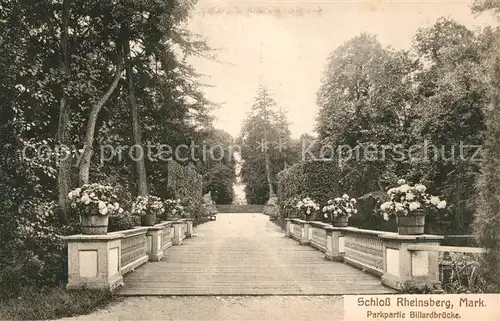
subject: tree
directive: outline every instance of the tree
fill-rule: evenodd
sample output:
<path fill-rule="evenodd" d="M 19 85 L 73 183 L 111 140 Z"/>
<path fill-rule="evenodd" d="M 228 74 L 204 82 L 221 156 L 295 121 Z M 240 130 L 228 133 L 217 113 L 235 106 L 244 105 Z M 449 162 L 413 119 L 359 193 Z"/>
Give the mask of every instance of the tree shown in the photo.
<path fill-rule="evenodd" d="M 203 40 L 181 27 L 195 2 L 115 1 L 111 3 L 88 0 L 73 2 L 62 0 L 42 0 L 34 2 L 0 1 L 0 107 L 2 115 L 0 122 L 1 152 L 8 156 L 0 159 L 0 217 L 4 223 L 0 229 L 1 248 L 0 273 L 1 283 L 17 289 L 26 284 L 48 285 L 63 279 L 64 255 L 63 244 L 58 236 L 78 232 L 76 222 L 78 218 L 67 210 L 67 191 L 88 180 L 112 184 L 119 189 L 125 208 L 138 181 L 132 169 L 136 164 L 126 157 L 101 163 L 97 151 L 107 144 L 117 147 L 139 142 L 137 132 L 145 142 L 171 142 L 174 146 L 196 136 L 202 126 L 209 126 L 211 118 L 206 117 L 211 107 L 201 91 L 197 73 L 186 61 L 186 56 L 196 54 L 205 55 L 208 49 Z M 150 178 L 148 189 L 160 193 L 165 185 L 164 164 L 146 161 L 144 167 Z M 65 215 L 58 215 L 57 208 L 62 209 Z M 59 159 L 66 151 L 70 156 Z"/>
<path fill-rule="evenodd" d="M 246 118 L 239 139 L 242 151 L 241 157 L 243 162 L 241 170 L 242 181 L 246 184 L 245 189 L 248 203 L 253 204 L 264 204 L 268 198 L 274 195 L 277 186 L 276 175 L 284 168 L 286 155 L 283 151 L 290 146 L 290 132 L 288 128 L 288 123 L 285 112 L 277 107 L 277 104 L 265 87 L 261 86 L 258 90 L 251 109 Z"/>
<path fill-rule="evenodd" d="M 349 40 L 331 53 L 317 97 L 319 108 L 316 127 L 319 137 L 314 149 L 314 156 L 329 159 L 333 162 L 342 162 L 343 174 L 340 184 L 354 196 L 359 197 L 376 190 L 380 190 L 396 176 L 404 173 L 411 166 L 406 162 L 395 162 L 390 147 L 400 145 L 406 147 L 412 143 L 411 122 L 415 114 L 412 108 L 415 104 L 413 88 L 413 76 L 420 67 L 418 61 L 408 52 L 383 48 L 375 36 L 364 33 Z M 365 152 L 371 148 L 377 152 L 372 156 Z M 385 155 L 379 151 L 387 146 Z"/>
<path fill-rule="evenodd" d="M 477 206 L 475 214 L 474 227 L 474 231 L 477 239 L 480 246 L 487 248 L 490 251 L 483 256 L 482 266 L 485 272 L 484 274 L 490 286 L 489 291 L 498 293 L 500 289 L 500 237 L 498 232 L 500 228 L 500 119 L 500 44 L 500 32 L 498 28 L 493 32 L 496 36 L 490 58 L 488 61 L 491 96 L 491 102 L 486 112 L 486 138 L 484 146 L 483 160 L 481 166 L 481 173 L 478 184 L 479 194 L 477 200 Z M 500 21 L 500 4 L 495 1 L 481 0 L 483 1 L 475 1 L 473 8 L 479 12 L 486 10 L 493 10 Z"/>
<path fill-rule="evenodd" d="M 430 217 L 429 224 L 438 227 L 436 233 L 469 233 L 475 206 L 473 200 L 476 193 L 476 180 L 479 172 L 478 163 L 470 159 L 475 151 L 471 149 L 466 150 L 463 156 L 458 154 L 459 143 L 475 146 L 482 145 L 484 140 L 485 120 L 483 110 L 489 99 L 488 89 L 484 76 L 486 72 L 484 62 L 491 46 L 491 37 L 486 33 L 475 33 L 452 20 L 440 18 L 432 27 L 418 30 L 414 42 L 417 53 L 426 61 L 427 67 L 420 72 L 417 78 L 419 103 L 415 107 L 419 115 L 414 124 L 416 133 L 431 145 L 441 149 L 436 158 L 432 157 L 416 171 L 416 178 L 428 182 L 428 186 L 435 191 L 443 194 L 449 205 L 446 212 L 442 215 Z"/>
<path fill-rule="evenodd" d="M 200 132 L 200 137 L 203 141 L 203 148 L 207 153 L 202 152 L 197 156 L 198 160 L 198 170 L 203 176 L 204 183 L 203 194 L 211 192 L 213 200 L 218 204 L 231 204 L 234 198 L 234 185 L 236 181 L 236 175 L 235 168 L 236 164 L 234 144 L 234 140 L 232 136 L 226 132 L 222 130 L 212 128 L 208 128 Z"/>

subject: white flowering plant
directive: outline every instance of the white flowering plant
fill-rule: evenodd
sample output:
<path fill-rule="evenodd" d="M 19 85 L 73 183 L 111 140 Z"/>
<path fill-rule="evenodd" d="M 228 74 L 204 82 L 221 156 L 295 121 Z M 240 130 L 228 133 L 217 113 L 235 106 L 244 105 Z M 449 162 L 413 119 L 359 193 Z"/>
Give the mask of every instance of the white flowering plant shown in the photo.
<path fill-rule="evenodd" d="M 307 197 L 303 199 L 298 201 L 296 205 L 296 208 L 300 210 L 306 218 L 310 217 L 313 213 L 319 210 L 320 210 L 320 206 L 311 198 Z"/>
<path fill-rule="evenodd" d="M 135 215 L 140 215 L 140 216 L 148 214 L 161 215 L 165 210 L 164 205 L 161 199 L 156 196 L 148 195 L 146 196 L 138 196 L 132 204 L 131 213 Z"/>
<path fill-rule="evenodd" d="M 357 200 L 348 196 L 346 193 L 342 197 L 338 197 L 332 200 L 328 200 L 327 205 L 322 208 L 322 211 L 325 218 L 332 220 L 337 217 L 344 216 L 351 217 L 352 214 L 357 214 L 356 206 Z"/>
<path fill-rule="evenodd" d="M 72 190 L 68 195 L 70 202 L 70 206 L 78 211 L 82 215 L 96 214 L 103 215 L 112 215 L 116 213 L 122 213 L 124 209 L 120 206 L 118 197 L 115 193 L 115 189 L 111 186 L 95 183 L 91 184 L 85 184 L 81 187 Z"/>
<path fill-rule="evenodd" d="M 182 203 L 180 199 L 166 199 L 164 203 L 166 212 L 167 213 L 174 217 L 183 217 L 184 215 L 184 206 L 182 206 Z"/>
<path fill-rule="evenodd" d="M 385 220 L 388 220 L 390 215 L 402 216 L 406 216 L 426 208 L 444 209 L 447 206 L 446 201 L 439 199 L 439 197 L 432 195 L 426 192 L 427 189 L 425 185 L 421 184 L 409 185 L 405 180 L 401 179 L 396 183 L 400 186 L 389 189 L 387 193 L 390 197 L 389 201 L 383 203 L 380 208 L 383 214 Z"/>

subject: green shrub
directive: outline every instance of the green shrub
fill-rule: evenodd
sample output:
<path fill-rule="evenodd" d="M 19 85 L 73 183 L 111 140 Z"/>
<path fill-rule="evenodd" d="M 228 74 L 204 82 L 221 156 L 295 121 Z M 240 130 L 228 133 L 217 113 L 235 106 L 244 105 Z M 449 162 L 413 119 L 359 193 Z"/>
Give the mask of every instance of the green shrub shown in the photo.
<path fill-rule="evenodd" d="M 483 158 L 482 173 L 479 183 L 479 192 L 478 204 L 474 224 L 474 229 L 479 245 L 490 250 L 483 258 L 482 262 L 483 268 L 487 271 L 485 274 L 493 292 L 500 292 L 500 237 L 499 233 L 500 229 L 500 88 L 499 91 L 499 97 L 494 105 L 494 110 L 491 111 L 488 123 L 488 137 L 486 141 L 486 151 Z M 500 67 L 500 60 L 498 64 Z"/>
<path fill-rule="evenodd" d="M 164 198 L 181 199 L 182 203 L 186 205 L 186 212 L 187 216 L 193 218 L 196 225 L 201 220 L 208 215 L 204 202 L 203 195 L 203 183 L 202 176 L 198 174 L 193 166 L 183 166 L 172 160 L 167 163 L 168 180 L 167 178 L 167 188 L 164 195 L 159 194 Z"/>
<path fill-rule="evenodd" d="M 296 164 L 281 172 L 278 177 L 278 202 L 282 216 L 289 217 L 297 215 L 295 207 L 297 201 L 306 197 L 314 199 L 321 207 L 325 205 L 329 199 L 337 197 L 343 193 L 339 180 L 341 171 L 336 162 L 309 161 Z M 323 219 L 321 215 L 317 215 L 316 219 L 321 220 Z"/>
<path fill-rule="evenodd" d="M 112 300 L 112 296 L 109 291 L 99 290 L 88 290 L 68 291 L 62 286 L 41 289 L 37 288 L 23 288 L 16 297 L 0 301 L 0 320 L 30 320 L 53 319 L 88 314 L 106 305 Z"/>
<path fill-rule="evenodd" d="M 17 295 L 20 288 L 28 286 L 40 287 L 49 286 L 66 281 L 66 254 L 65 245 L 62 239 L 57 236 L 62 231 L 72 231 L 71 225 L 63 228 L 53 223 L 58 219 L 59 213 L 53 210 L 54 203 L 35 200 L 28 200 L 17 207 L 17 215 L 11 216 L 11 219 L 5 221 L 3 228 L 9 227 L 1 238 L 3 242 L 0 246 L 1 257 L 0 262 L 0 298 L 6 298 Z"/>
<path fill-rule="evenodd" d="M 460 293 L 484 293 L 488 288 L 488 284 L 486 283 L 484 271 L 479 264 L 480 259 L 480 255 L 475 254 L 457 253 L 450 253 L 447 257 L 441 260 L 441 263 L 447 262 L 449 268 L 448 272 L 443 273 L 442 287 L 445 293 L 451 294 Z"/>

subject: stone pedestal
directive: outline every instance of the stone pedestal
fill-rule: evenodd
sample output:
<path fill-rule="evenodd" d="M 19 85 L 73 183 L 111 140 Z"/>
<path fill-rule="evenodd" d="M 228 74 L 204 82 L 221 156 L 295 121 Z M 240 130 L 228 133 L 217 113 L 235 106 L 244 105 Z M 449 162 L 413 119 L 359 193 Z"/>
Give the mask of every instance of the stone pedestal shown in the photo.
<path fill-rule="evenodd" d="M 340 262 L 343 261 L 345 251 L 344 248 L 344 243 L 343 228 L 339 227 L 326 227 L 327 241 L 327 245 L 325 253 L 325 258 L 332 261 L 336 261 Z"/>
<path fill-rule="evenodd" d="M 285 236 L 287 237 L 291 237 L 292 232 L 291 229 L 291 219 L 289 218 L 285 218 L 286 223 L 285 230 Z"/>
<path fill-rule="evenodd" d="M 84 288 L 91 289 L 107 289 L 111 290 L 123 284 L 123 278 L 121 274 L 121 240 L 124 235 L 117 233 L 102 235 L 79 235 L 65 236 L 64 238 L 68 243 L 68 278 L 67 289 L 80 289 Z"/>
<path fill-rule="evenodd" d="M 310 243 L 311 227 L 309 222 L 307 221 L 303 221 L 302 224 L 302 232 L 300 241 L 299 241 L 301 245 L 309 245 Z"/>
<path fill-rule="evenodd" d="M 418 248 L 418 245 L 433 246 L 439 246 L 443 237 L 435 235 L 419 235 L 413 236 L 409 235 L 387 234 L 382 234 L 378 236 L 384 241 L 384 271 L 382 277 L 382 283 L 392 288 L 399 290 L 403 290 L 414 287 L 419 288 L 427 287 L 431 289 L 440 286 L 439 275 L 438 251 L 421 251 L 411 249 Z"/>
<path fill-rule="evenodd" d="M 162 232 L 165 225 L 159 224 L 154 226 L 149 227 L 146 235 L 148 244 L 147 249 L 148 261 L 159 261 L 163 258 L 164 254 L 162 247 Z"/>
<path fill-rule="evenodd" d="M 186 238 L 190 238 L 192 237 L 193 229 L 193 225 L 194 219 L 190 218 L 188 218 L 184 221 L 186 221 L 186 232 L 185 234 Z"/>
<path fill-rule="evenodd" d="M 172 223 L 172 224 L 174 228 L 174 236 L 172 241 L 173 243 L 173 245 L 182 245 L 182 241 L 184 238 L 182 234 L 183 229 L 185 222 L 181 221 L 176 221 Z"/>

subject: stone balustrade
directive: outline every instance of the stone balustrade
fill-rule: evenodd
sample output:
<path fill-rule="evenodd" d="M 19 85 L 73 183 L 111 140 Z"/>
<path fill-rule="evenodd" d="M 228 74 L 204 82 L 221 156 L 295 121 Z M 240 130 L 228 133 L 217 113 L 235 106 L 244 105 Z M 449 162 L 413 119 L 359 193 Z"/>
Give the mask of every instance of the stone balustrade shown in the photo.
<path fill-rule="evenodd" d="M 308 234 L 309 236 L 309 244 L 313 247 L 323 252 L 325 252 L 327 247 L 327 232 L 326 228 L 330 226 L 330 225 L 325 223 L 319 222 L 310 222 L 309 227 L 310 230 Z"/>
<path fill-rule="evenodd" d="M 381 278 L 381 283 L 397 290 L 404 290 L 410 287 L 428 287 L 433 288 L 440 285 L 438 252 L 440 251 L 440 243 L 444 236 L 432 235 L 401 235 L 397 233 L 360 229 L 352 227 L 334 227 L 328 224 L 287 218 L 285 235 L 298 241 L 303 245 L 309 245 L 325 253 L 325 258 L 332 261 L 344 262 L 362 269 Z"/>
<path fill-rule="evenodd" d="M 164 256 L 165 251 L 172 245 L 181 245 L 183 240 L 192 236 L 193 219 L 179 219 L 181 220 L 163 222 L 153 226 L 137 227 L 127 230 L 112 232 L 102 235 L 74 235 L 62 237 L 68 244 L 68 282 L 66 288 L 71 289 L 97 288 L 111 290 L 123 284 L 123 276 L 149 261 L 160 261 Z"/>

